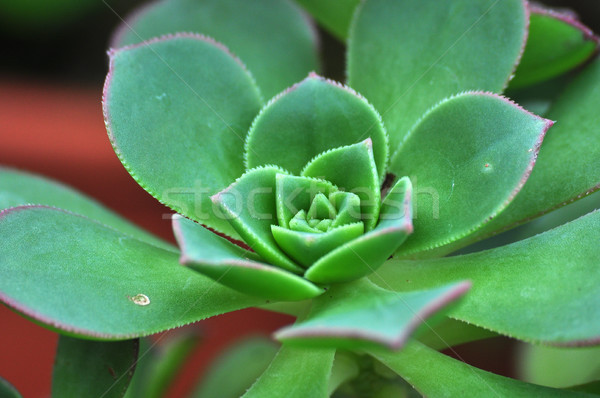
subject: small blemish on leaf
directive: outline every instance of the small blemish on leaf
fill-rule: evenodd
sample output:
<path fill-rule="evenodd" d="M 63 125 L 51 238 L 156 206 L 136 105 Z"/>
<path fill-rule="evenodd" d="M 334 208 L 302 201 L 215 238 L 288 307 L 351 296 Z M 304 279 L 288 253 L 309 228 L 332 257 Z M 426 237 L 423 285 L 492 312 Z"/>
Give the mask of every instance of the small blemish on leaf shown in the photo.
<path fill-rule="evenodd" d="M 158 101 L 160 101 L 163 105 L 168 107 L 169 106 L 171 105 L 171 101 L 168 95 L 168 94 L 163 92 L 163 93 L 159 95 L 155 95 L 154 98 Z"/>
<path fill-rule="evenodd" d="M 150 304 L 150 299 L 144 294 L 138 294 L 129 298 L 134 304 L 142 306 L 145 306 Z"/>
<path fill-rule="evenodd" d="M 116 380 L 117 380 L 117 376 L 115 371 L 110 367 L 108 367 L 108 371 L 113 379 Z"/>

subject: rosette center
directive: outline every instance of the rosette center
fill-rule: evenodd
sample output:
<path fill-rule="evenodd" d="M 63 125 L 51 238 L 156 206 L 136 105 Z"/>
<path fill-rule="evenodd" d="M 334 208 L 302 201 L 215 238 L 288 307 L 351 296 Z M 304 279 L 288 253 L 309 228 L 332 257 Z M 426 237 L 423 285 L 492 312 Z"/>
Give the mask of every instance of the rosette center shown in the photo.
<path fill-rule="evenodd" d="M 320 192 L 315 195 L 308 210 L 300 209 L 289 222 L 289 229 L 293 231 L 312 233 L 325 233 L 343 225 L 360 222 L 362 225 L 360 210 L 360 200 L 358 196 L 352 193 L 336 191 L 327 196 Z"/>

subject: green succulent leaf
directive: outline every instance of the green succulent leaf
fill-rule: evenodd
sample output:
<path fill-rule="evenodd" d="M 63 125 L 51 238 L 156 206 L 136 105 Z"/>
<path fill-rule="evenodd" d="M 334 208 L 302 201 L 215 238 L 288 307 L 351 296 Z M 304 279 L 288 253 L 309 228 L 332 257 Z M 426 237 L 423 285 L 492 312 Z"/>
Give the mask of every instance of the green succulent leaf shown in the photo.
<path fill-rule="evenodd" d="M 323 293 L 322 289 L 301 277 L 285 270 L 263 263 L 258 255 L 248 250 L 242 248 L 217 235 L 192 221 L 181 217 L 174 217 L 173 226 L 176 238 L 182 251 L 180 262 L 224 285 L 231 287 L 236 290 L 254 296 L 272 300 L 299 300 L 311 298 Z"/>
<path fill-rule="evenodd" d="M 240 398 L 269 366 L 278 351 L 278 345 L 268 339 L 255 337 L 243 340 L 228 348 L 211 366 L 191 398 Z"/>
<path fill-rule="evenodd" d="M 593 397 L 593 395 L 549 388 L 527 383 L 481 370 L 431 349 L 417 342 L 411 342 L 403 350 L 397 353 L 378 351 L 370 351 L 371 355 L 396 372 L 424 396 L 439 397 L 449 397 L 464 396 L 466 390 L 470 396 L 484 397 L 489 396 L 524 398 L 537 396 L 562 398 Z"/>
<path fill-rule="evenodd" d="M 60 335 L 53 371 L 52 386 L 52 397 L 94 397 L 119 398 L 123 397 L 129 385 L 134 372 L 138 355 L 139 340 L 135 339 L 115 342 L 106 342 L 83 340 Z"/>
<path fill-rule="evenodd" d="M 110 70 L 106 80 L 103 104 L 106 124 L 112 144 L 121 161 L 138 183 L 160 201 L 179 213 L 228 234 L 235 235 L 228 223 L 214 214 L 210 196 L 221 190 L 243 173 L 243 149 L 245 133 L 262 104 L 258 90 L 252 78 L 240 62 L 219 44 L 201 36 L 179 34 L 111 52 Z"/>
<path fill-rule="evenodd" d="M 489 93 L 469 92 L 445 100 L 428 112 L 415 127 L 391 160 L 390 171 L 398 175 L 409 175 L 415 186 L 415 232 L 400 249 L 400 256 L 415 256 L 420 252 L 447 250 L 445 246 L 474 232 L 503 210 L 519 191 L 527 179 L 534 165 L 541 142 L 552 122 L 531 114 L 505 98 Z"/>
<path fill-rule="evenodd" d="M 172 244 L 165 242 L 127 221 L 103 206 L 95 200 L 69 187 L 50 179 L 29 173 L 0 166 L 0 210 L 12 207 L 35 204 L 61 208 L 88 217 L 132 236 L 138 239 L 167 250 L 176 250 Z"/>
<path fill-rule="evenodd" d="M 600 168 L 600 115 L 595 104 L 600 103 L 600 58 L 586 67 L 552 106 L 546 117 L 559 121 L 546 138 L 540 151 L 536 165 L 525 187 L 506 210 L 477 234 L 476 238 L 481 238 L 515 226 L 550 211 L 555 208 L 563 206 L 599 189 L 600 185 L 600 176 L 597 172 Z"/>
<path fill-rule="evenodd" d="M 469 288 L 469 283 L 458 283 L 424 291 L 401 293 L 391 291 L 378 287 L 366 279 L 331 287 L 326 294 L 316 299 L 306 319 L 277 331 L 274 337 L 288 345 L 341 348 L 354 350 L 377 346 L 400 350 L 414 330 L 423 323 L 427 324 L 426 318 L 440 312 L 448 304 L 453 302 L 463 295 Z"/>
<path fill-rule="evenodd" d="M 170 331 L 168 336 L 163 335 L 157 339 L 145 338 L 140 339 L 140 357 L 137 362 L 134 375 L 124 398 L 159 398 L 164 397 L 174 379 L 178 376 L 186 362 L 199 342 L 200 337 L 196 330 L 183 329 L 178 331 Z"/>
<path fill-rule="evenodd" d="M 320 258 L 336 248 L 348 242 L 361 236 L 364 232 L 364 225 L 361 223 L 354 223 L 337 227 L 323 233 L 307 232 L 300 232 L 283 228 L 273 225 L 271 230 L 276 241 L 281 248 L 296 261 L 306 267 L 310 267 L 314 263 Z"/>
<path fill-rule="evenodd" d="M 361 207 L 360 212 L 367 232 L 373 229 L 378 220 L 381 199 L 378 173 L 374 158 L 372 142 L 369 138 L 359 143 L 329 150 L 317 156 L 306 165 L 300 174 L 304 176 L 323 179 L 331 182 L 336 185 L 339 189 L 356 194 L 360 198 Z"/>
<path fill-rule="evenodd" d="M 443 350 L 457 345 L 498 336 L 497 333 L 448 317 L 426 330 L 424 330 L 422 334 L 418 336 L 418 340 L 429 347 L 438 350 Z"/>
<path fill-rule="evenodd" d="M 333 204 L 337 211 L 336 217 L 331 226 L 331 228 L 357 222 L 361 220 L 360 198 L 356 194 L 349 192 L 338 191 L 333 193 L 329 196 L 330 202 Z"/>
<path fill-rule="evenodd" d="M 304 276 L 311 281 L 322 284 L 351 281 L 372 273 L 384 263 L 398 248 L 412 231 L 412 186 L 409 179 L 405 177 L 399 180 L 389 192 L 382 202 L 379 222 L 375 229 L 337 248 L 321 258 L 315 263 L 309 267 Z"/>
<path fill-rule="evenodd" d="M 374 157 L 380 179 L 383 179 L 388 156 L 387 134 L 378 113 L 365 99 L 351 89 L 311 73 L 307 78 L 273 98 L 255 119 L 248 134 L 246 145 L 246 167 L 251 168 L 263 165 L 274 164 L 284 168 L 293 174 L 299 174 L 307 163 L 316 156 L 330 149 L 357 143 L 371 137 L 373 144 Z"/>
<path fill-rule="evenodd" d="M 293 176 L 285 174 L 276 174 L 276 210 L 279 226 L 285 228 L 289 228 L 290 221 L 296 216 L 299 211 L 306 211 L 310 208 L 311 204 L 317 193 L 325 193 L 329 195 L 337 191 L 337 187 L 327 181 L 317 179 Z"/>
<path fill-rule="evenodd" d="M 10 307 L 45 326 L 65 334 L 84 336 L 97 339 L 126 339 L 152 334 L 226 312 L 265 303 L 261 300 L 237 293 L 193 271 L 179 265 L 176 253 L 152 246 L 86 218 L 57 209 L 38 206 L 26 206 L 8 209 L 0 213 L 0 235 L 4 237 L 0 242 L 0 300 Z"/>
<path fill-rule="evenodd" d="M 329 380 L 329 394 L 330 396 L 343 384 L 350 381 L 355 378 L 360 374 L 360 368 L 356 354 L 344 351 L 336 351 L 336 352 Z"/>
<path fill-rule="evenodd" d="M 377 272 L 385 284 L 373 278 L 374 282 L 386 288 L 402 291 L 431 288 L 454 281 L 467 279 L 472 281 L 473 287 L 460 306 L 451 312 L 450 316 L 496 332 L 530 342 L 558 345 L 591 345 L 600 341 L 600 307 L 596 304 L 600 299 L 600 275 L 597 271 L 600 258 L 596 233 L 600 227 L 600 212 L 596 211 L 560 227 L 528 239 L 502 247 L 476 253 L 439 259 L 408 261 L 391 260 Z"/>
<path fill-rule="evenodd" d="M 253 250 L 270 263 L 279 266 L 288 271 L 299 274 L 303 273 L 303 269 L 292 261 L 279 247 L 273 237 L 271 230 L 271 225 L 276 224 L 276 175 L 287 173 L 281 169 L 270 165 L 253 169 L 248 171 L 228 187 L 211 198 L 214 204 L 221 210 L 223 217 L 227 219 L 236 231 Z"/>
<path fill-rule="evenodd" d="M 511 76 L 518 61 L 527 36 L 527 14 L 524 0 L 460 0 L 456 1 L 422 0 L 366 0 L 358 9 L 349 35 L 347 72 L 349 85 L 367 97 L 381 114 L 390 135 L 390 149 L 394 151 L 417 120 L 429 109 L 444 98 L 467 90 L 502 91 Z"/>
<path fill-rule="evenodd" d="M 329 200 L 327 196 L 322 193 L 318 193 L 314 198 L 306 215 L 309 220 L 322 222 L 320 221 L 330 220 L 334 218 L 336 214 L 336 210 L 335 209 Z"/>
<path fill-rule="evenodd" d="M 568 388 L 574 385 L 582 385 L 596 380 L 600 381 L 600 347 L 596 346 L 583 348 L 579 347 L 573 348 L 532 345 L 521 343 L 517 357 L 518 361 L 518 373 L 520 378 L 531 383 L 558 388 Z"/>
<path fill-rule="evenodd" d="M 360 2 L 360 0 L 295 0 L 300 4 L 326 29 L 340 39 L 346 39 L 354 11 Z"/>
<path fill-rule="evenodd" d="M 22 398 L 22 396 L 18 390 L 6 380 L 4 378 L 0 377 L 0 395 L 1 397 L 10 398 Z"/>
<path fill-rule="evenodd" d="M 598 48 L 599 40 L 590 29 L 582 24 L 570 14 L 564 14 L 537 6 L 530 6 L 531 13 L 528 40 L 522 58 L 516 71 L 514 79 L 510 83 L 510 88 L 516 88 L 526 86 L 550 79 L 575 68 L 583 63 L 594 55 Z"/>
<path fill-rule="evenodd" d="M 303 398 L 307 397 L 322 398 L 328 397 L 328 382 L 334 359 L 335 351 L 327 349 L 315 349 L 290 347 L 283 345 L 267 369 L 261 376 L 243 396 L 243 398 L 281 397 L 294 398 Z"/>
<path fill-rule="evenodd" d="M 159 36 L 181 32 L 192 32 L 204 34 L 224 43 L 233 53 L 239 56 L 252 72 L 265 96 L 270 97 L 303 78 L 308 72 L 318 69 L 316 30 L 298 7 L 286 0 L 255 0 L 251 1 L 221 0 L 169 0 L 158 2 L 140 9 L 124 21 L 113 40 L 112 47 L 118 47 L 138 43 Z"/>

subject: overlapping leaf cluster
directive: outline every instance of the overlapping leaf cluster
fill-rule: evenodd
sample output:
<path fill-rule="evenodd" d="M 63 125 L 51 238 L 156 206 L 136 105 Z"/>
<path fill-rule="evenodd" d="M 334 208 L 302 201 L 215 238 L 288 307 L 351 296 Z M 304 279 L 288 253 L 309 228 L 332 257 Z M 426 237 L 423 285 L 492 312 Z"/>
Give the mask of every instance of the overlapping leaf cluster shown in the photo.
<path fill-rule="evenodd" d="M 328 396 L 336 390 L 355 392 L 366 360 L 381 362 L 425 396 L 458 396 L 469 390 L 475 396 L 584 395 L 582 391 L 551 389 L 487 373 L 437 353 L 438 349 L 501 333 L 530 343 L 566 346 L 594 345 L 600 341 L 598 215 L 597 211 L 545 233 L 498 248 L 448 257 L 443 256 L 590 194 L 600 187 L 600 114 L 594 109 L 600 98 L 600 63 L 593 59 L 599 40 L 571 16 L 515 0 L 434 0 L 297 1 L 324 26 L 347 43 L 347 86 L 318 76 L 317 33 L 298 5 L 282 0 L 166 0 L 145 8 L 128 20 L 114 38 L 103 101 L 105 121 L 114 150 L 134 179 L 156 198 L 180 214 L 172 218 L 178 249 L 149 235 L 72 190 L 42 179 L 8 169 L 1 170 L 0 194 L 0 297 L 5 304 L 62 334 L 85 339 L 122 340 L 138 338 L 240 308 L 262 306 L 296 315 L 298 321 L 274 334 L 283 345 L 274 357 L 271 346 L 261 348 L 273 361 L 244 396 Z M 82 383 L 77 369 L 95 369 L 94 360 L 81 352 L 104 354 L 124 373 L 137 355 L 137 342 L 101 343 L 62 337 L 55 375 L 55 394 L 87 395 L 111 385 L 109 379 Z M 170 371 L 180 364 L 179 355 L 148 372 Z M 245 369 L 244 347 L 226 367 Z M 128 393 L 131 397 L 150 393 L 138 379 Z M 391 397 L 409 385 L 384 384 Z M 538 116 L 500 94 L 504 93 L 544 116 Z M 126 383 L 113 396 L 123 396 Z M 234 243 L 242 239 L 251 250 Z"/>

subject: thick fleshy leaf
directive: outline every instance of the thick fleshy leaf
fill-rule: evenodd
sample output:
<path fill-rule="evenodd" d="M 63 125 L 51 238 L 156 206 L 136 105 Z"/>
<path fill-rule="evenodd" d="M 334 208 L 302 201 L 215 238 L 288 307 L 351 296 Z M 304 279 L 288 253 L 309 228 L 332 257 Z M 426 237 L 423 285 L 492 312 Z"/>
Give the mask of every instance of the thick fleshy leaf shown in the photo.
<path fill-rule="evenodd" d="M 270 300 L 299 300 L 311 298 L 323 293 L 322 289 L 299 276 L 277 267 L 262 263 L 259 256 L 232 243 L 188 219 L 177 217 L 173 220 L 174 232 L 182 252 L 180 262 L 222 284 L 244 293 Z"/>
<path fill-rule="evenodd" d="M 577 67 L 593 56 L 598 48 L 599 39 L 591 30 L 582 24 L 570 14 L 559 13 L 539 6 L 530 6 L 531 13 L 528 40 L 522 58 L 516 70 L 514 79 L 510 83 L 510 88 L 522 87 L 550 79 Z"/>
<path fill-rule="evenodd" d="M 376 284 L 399 291 L 430 288 L 455 281 L 467 279 L 472 281 L 473 287 L 459 307 L 451 312 L 450 316 L 521 340 L 556 345 L 584 345 L 597 344 L 600 340 L 600 298 L 598 265 L 600 261 L 597 232 L 600 227 L 600 212 L 596 211 L 565 225 L 528 239 L 506 246 L 477 253 L 438 259 L 410 261 L 391 260 L 377 272 L 386 283 L 380 284 L 378 279 L 372 278 Z"/>
<path fill-rule="evenodd" d="M 325 28 L 339 38 L 346 39 L 354 11 L 360 0 L 295 0 L 300 4 Z"/>
<path fill-rule="evenodd" d="M 522 343 L 518 348 L 518 374 L 521 379 L 528 382 L 557 388 L 568 388 L 572 386 L 585 384 L 600 379 L 600 347 L 574 348 L 554 347 L 539 345 L 531 345 Z"/>
<path fill-rule="evenodd" d="M 46 326 L 66 334 L 86 336 L 99 339 L 126 339 L 155 333 L 219 314 L 264 303 L 264 301 L 237 293 L 196 272 L 179 265 L 177 254 L 145 243 L 85 218 L 61 210 L 37 206 L 12 208 L 0 213 L 0 283 L 0 300 L 10 307 Z"/>
<path fill-rule="evenodd" d="M 491 239 L 498 239 L 513 238 L 514 240 L 505 243 L 510 243 L 524 239 L 541 233 L 557 227 L 574 220 L 591 212 L 600 208 L 600 190 L 595 192 L 581 199 L 555 210 L 521 226 L 515 230 L 507 232 Z"/>
<path fill-rule="evenodd" d="M 291 345 L 353 349 L 362 349 L 375 346 L 382 346 L 391 349 L 399 349 L 405 344 L 412 332 L 431 316 L 444 310 L 446 306 L 461 297 L 469 288 L 469 283 L 458 283 L 430 290 L 403 293 L 399 293 L 379 288 L 365 278 L 352 283 L 332 286 L 326 294 L 316 299 L 306 319 L 277 331 L 275 337 L 287 344 Z"/>
<path fill-rule="evenodd" d="M 600 116 L 596 104 L 600 103 L 600 58 L 588 65 L 584 70 L 568 87 L 549 110 L 547 117 L 557 121 L 556 125 L 546 137 L 530 179 L 520 193 L 506 210 L 476 235 L 478 239 L 515 226 L 545 213 L 555 208 L 565 205 L 599 189 L 600 185 L 600 176 L 597 172 L 600 168 Z"/>
<path fill-rule="evenodd" d="M 314 349 L 289 347 L 284 344 L 265 372 L 261 376 L 243 396 L 243 398 L 281 397 L 294 398 L 303 398 L 307 397 L 322 398 L 328 397 L 328 380 L 332 368 L 335 351 L 327 349 Z"/>
<path fill-rule="evenodd" d="M 371 355 L 396 372 L 424 396 L 433 397 L 453 397 L 464 396 L 467 390 L 469 396 L 480 397 L 486 397 L 490 396 L 522 398 L 537 397 L 554 397 L 559 398 L 594 397 L 591 395 L 549 388 L 527 383 L 495 374 L 479 369 L 435 351 L 417 342 L 412 342 L 401 351 L 397 353 L 378 351 L 370 351 Z"/>
<path fill-rule="evenodd" d="M 112 47 L 118 47 L 140 42 L 154 37 L 179 32 L 195 32 L 209 36 L 224 44 L 243 60 L 257 80 L 263 94 L 269 98 L 304 77 L 308 72 L 318 69 L 317 40 L 316 32 L 309 19 L 304 16 L 297 6 L 286 0 L 255 0 L 251 1 L 221 0 L 170 0 L 157 2 L 141 9 L 126 19 L 113 39 Z"/>
<path fill-rule="evenodd" d="M 379 223 L 375 229 L 337 248 L 321 258 L 306 271 L 305 278 L 314 282 L 322 284 L 351 281 L 372 273 L 384 263 L 398 248 L 413 230 L 412 219 L 412 186 L 409 179 L 405 177 L 399 180 L 389 192 L 383 201 L 381 207 Z"/>
<path fill-rule="evenodd" d="M 195 392 L 191 397 L 196 398 L 240 398 L 268 367 L 278 351 L 278 345 L 265 338 L 256 337 L 243 340 L 228 348 L 210 367 Z"/>
<path fill-rule="evenodd" d="M 524 0 L 457 0 L 453 1 L 425 0 L 368 0 L 363 3 L 357 11 L 349 36 L 347 73 L 349 85 L 367 97 L 381 114 L 390 135 L 390 147 L 392 152 L 397 148 L 413 125 L 427 110 L 446 97 L 468 90 L 483 90 L 499 92 L 504 88 L 513 72 L 524 45 L 527 33 L 527 14 Z"/>
<path fill-rule="evenodd" d="M 201 36 L 181 34 L 110 52 L 110 69 L 106 79 L 103 103 L 105 120 L 112 144 L 121 161 L 137 182 L 160 201 L 179 213 L 228 234 L 236 235 L 226 222 L 215 215 L 209 198 L 243 173 L 243 146 L 246 132 L 261 106 L 260 94 L 252 78 L 240 62 L 221 45 Z"/>
<path fill-rule="evenodd" d="M 36 175 L 0 166 L 0 209 L 25 205 L 34 204 L 58 207 L 85 216 L 133 236 L 138 239 L 168 250 L 176 250 L 172 245 L 157 238 L 138 227 L 135 226 L 103 206 L 94 199 L 56 181 Z"/>
<path fill-rule="evenodd" d="M 534 236 L 572 221 L 600 208 L 600 191 L 596 191 L 588 196 L 562 207 L 509 231 L 506 231 L 502 233 L 468 246 L 454 253 L 457 254 L 466 254 L 494 248 L 516 242 Z"/>
<path fill-rule="evenodd" d="M 271 233 L 271 225 L 276 224 L 276 174 L 286 174 L 282 169 L 276 167 L 268 166 L 250 170 L 243 175 L 228 187 L 211 198 L 214 204 L 221 210 L 222 214 L 249 246 L 268 262 L 295 273 L 302 273 L 303 269 L 292 261 L 278 246 Z"/>
<path fill-rule="evenodd" d="M 388 156 L 387 134 L 378 113 L 364 98 L 350 88 L 311 73 L 307 78 L 272 99 L 255 119 L 248 134 L 246 145 L 246 167 L 251 168 L 262 165 L 273 164 L 282 167 L 292 173 L 298 175 L 307 163 L 316 156 L 330 149 L 357 143 L 371 137 L 373 144 L 373 152 L 380 178 L 383 178 Z"/>
<path fill-rule="evenodd" d="M 140 338 L 140 357 L 137 362 L 134 375 L 124 398 L 159 398 L 164 397 L 174 379 L 178 376 L 186 362 L 199 342 L 200 337 L 196 330 L 183 329 L 178 331 L 170 331 L 168 335 L 164 335 L 155 340 L 148 338 Z"/>
<path fill-rule="evenodd" d="M 0 378 L 0 395 L 1 397 L 10 398 L 22 398 L 22 396 L 17 389 L 13 386 L 6 380 L 1 377 Z"/>
<path fill-rule="evenodd" d="M 342 351 L 336 351 L 336 352 L 329 380 L 329 394 L 330 396 L 342 385 L 358 376 L 360 372 L 359 364 L 354 353 Z"/>
<path fill-rule="evenodd" d="M 429 329 L 424 330 L 422 334 L 418 336 L 418 340 L 429 347 L 437 350 L 441 350 L 461 344 L 498 336 L 499 335 L 486 329 L 480 328 L 470 324 L 447 317 Z"/>
<path fill-rule="evenodd" d="M 306 165 L 300 174 L 304 176 L 323 179 L 331 182 L 344 191 L 355 193 L 361 200 L 361 215 L 367 232 L 373 229 L 377 222 L 380 210 L 381 194 L 377 168 L 373 153 L 372 140 L 369 138 L 361 142 L 348 146 L 332 149 L 317 156 Z"/>
<path fill-rule="evenodd" d="M 280 247 L 291 257 L 299 263 L 306 267 L 310 266 L 320 258 L 336 248 L 360 236 L 364 233 L 364 225 L 361 223 L 353 223 L 344 225 L 323 233 L 305 232 L 299 232 L 283 228 L 273 225 L 272 230 L 273 236 Z"/>
<path fill-rule="evenodd" d="M 337 211 L 336 217 L 331 226 L 331 228 L 357 222 L 359 222 L 362 218 L 360 206 L 360 198 L 355 193 L 339 191 L 330 195 L 329 198 L 331 202 L 335 207 Z"/>
<path fill-rule="evenodd" d="M 311 221 L 315 221 L 334 220 L 336 213 L 335 209 L 329 200 L 327 195 L 326 197 L 323 193 L 318 193 L 314 198 L 308 210 L 307 215 L 307 219 Z"/>
<path fill-rule="evenodd" d="M 276 209 L 278 222 L 281 227 L 288 228 L 290 220 L 301 210 L 307 211 L 310 207 L 312 201 L 317 193 L 323 193 L 329 195 L 338 190 L 335 186 L 329 182 L 324 180 L 287 175 L 288 174 L 278 174 L 276 177 Z"/>
<path fill-rule="evenodd" d="M 133 375 L 138 357 L 138 340 L 129 340 L 114 342 L 106 342 L 83 340 L 60 335 L 53 371 L 52 392 L 52 397 L 94 397 L 119 398 L 124 396 Z"/>
<path fill-rule="evenodd" d="M 407 256 L 434 250 L 443 250 L 445 246 L 474 232 L 505 208 L 519 191 L 527 179 L 532 169 L 544 135 L 553 122 L 534 115 L 502 97 L 490 93 L 472 92 L 447 99 L 428 112 L 412 131 L 391 161 L 390 171 L 398 175 L 409 175 L 415 186 L 415 232 L 400 249 L 400 255 Z"/>

